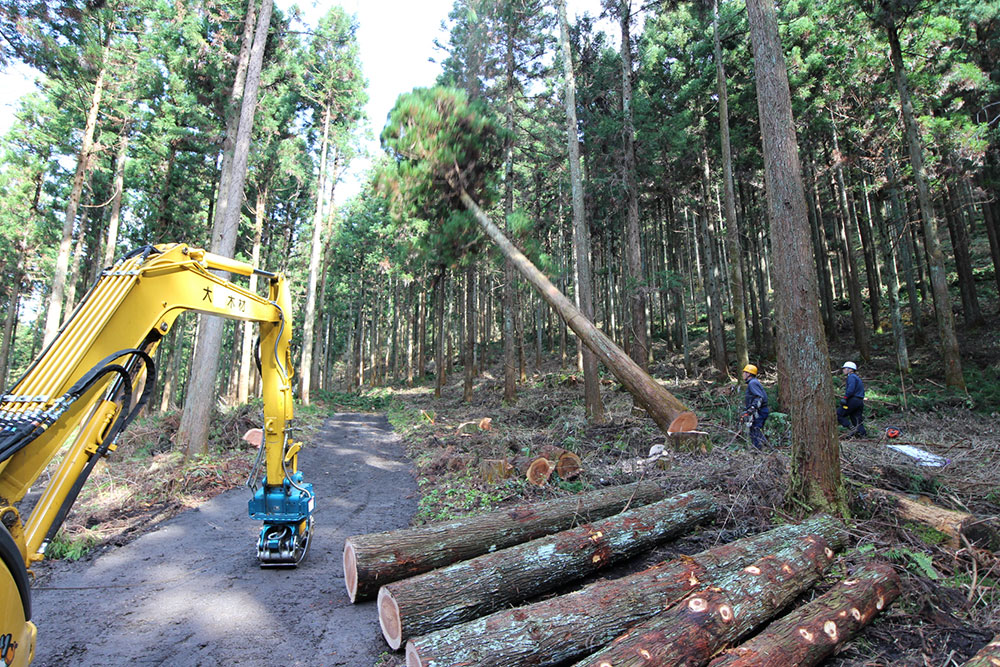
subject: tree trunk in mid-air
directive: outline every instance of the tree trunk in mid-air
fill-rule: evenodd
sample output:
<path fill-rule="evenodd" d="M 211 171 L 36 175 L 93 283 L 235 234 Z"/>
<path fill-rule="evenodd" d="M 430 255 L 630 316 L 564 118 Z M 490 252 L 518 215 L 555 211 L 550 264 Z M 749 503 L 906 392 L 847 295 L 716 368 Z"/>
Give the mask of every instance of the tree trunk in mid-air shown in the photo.
<path fill-rule="evenodd" d="M 688 532 L 697 525 L 713 518 L 720 508 L 713 495 L 701 490 L 694 490 L 594 522 L 489 553 L 417 576 L 383 586 L 378 594 L 378 614 L 384 637 L 394 651 L 407 639 L 474 619 L 549 591 L 650 549 L 661 542 Z"/>
<path fill-rule="evenodd" d="M 778 317 L 778 371 L 782 384 L 795 389 L 788 392 L 792 432 L 792 466 L 788 497 L 798 512 L 805 506 L 812 511 L 828 511 L 841 515 L 848 514 L 841 477 L 839 441 L 830 400 L 834 394 L 826 341 L 818 309 L 818 291 L 816 275 L 811 266 L 810 235 L 785 63 L 778 33 L 774 7 L 770 0 L 748 0 L 747 4 L 757 84 L 757 95 L 764 154 L 767 203 L 772 235 L 783 249 L 773 255 L 775 299 Z"/>
<path fill-rule="evenodd" d="M 575 282 L 578 307 L 587 319 L 593 321 L 594 317 L 593 292 L 593 281 L 590 259 L 590 234 L 584 198 L 576 108 L 576 88 L 566 11 L 565 0 L 559 0 L 560 42 L 564 66 L 565 96 L 573 220 L 573 246 L 575 253 Z M 600 392 L 600 381 L 597 358 L 588 346 L 582 346 L 582 370 L 584 378 L 584 403 L 586 416 L 594 423 L 605 423 L 606 419 Z"/>
<path fill-rule="evenodd" d="M 217 215 L 210 250 L 225 257 L 233 257 L 242 206 L 251 135 L 257 103 L 257 98 L 266 40 L 270 23 L 272 0 L 262 0 L 253 41 L 242 98 L 240 116 L 224 210 Z M 207 449 L 209 422 L 215 402 L 215 381 L 222 341 L 224 321 L 218 317 L 204 316 L 201 323 L 184 406 L 175 441 L 179 447 L 183 447 L 187 456 L 204 453 Z"/>
<path fill-rule="evenodd" d="M 843 526 L 833 518 L 822 517 L 796 525 L 785 525 L 759 535 L 658 564 L 638 573 L 616 579 L 602 580 L 571 593 L 499 612 L 407 641 L 407 667 L 427 667 L 432 664 L 462 665 L 466 667 L 506 667 L 563 665 L 570 660 L 587 655 L 620 635 L 630 627 L 662 611 L 676 601 L 769 554 L 812 550 L 825 544 L 837 549 L 846 539 Z"/>
<path fill-rule="evenodd" d="M 664 494 L 655 482 L 642 482 L 629 485 L 613 487 L 458 519 L 411 528 L 350 537 L 345 541 L 344 552 L 345 581 L 350 599 L 357 602 L 372 598 L 380 586 L 486 553 L 569 528 L 582 522 L 598 520 L 636 506 L 645 505 L 663 498 Z"/>
<path fill-rule="evenodd" d="M 664 432 L 693 430 L 697 425 L 697 417 L 678 400 L 651 377 L 575 307 L 528 258 L 510 242 L 469 195 L 462 189 L 459 193 L 462 202 L 473 215 L 483 230 L 551 307 L 565 320 L 567 324 L 609 369 Z"/>

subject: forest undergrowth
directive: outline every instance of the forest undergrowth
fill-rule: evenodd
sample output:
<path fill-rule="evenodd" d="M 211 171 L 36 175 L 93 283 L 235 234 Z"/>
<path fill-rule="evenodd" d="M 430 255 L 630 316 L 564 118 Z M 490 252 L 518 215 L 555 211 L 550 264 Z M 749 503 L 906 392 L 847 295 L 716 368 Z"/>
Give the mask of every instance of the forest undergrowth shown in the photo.
<path fill-rule="evenodd" d="M 708 452 L 667 451 L 656 464 L 646 461 L 650 448 L 666 441 L 653 422 L 634 409 L 632 399 L 610 375 L 601 378 L 608 423 L 588 424 L 582 402 L 582 377 L 571 361 L 544 358 L 539 368 L 531 357 L 515 404 L 505 404 L 499 366 L 484 370 L 477 379 L 472 403 L 463 403 L 461 366 L 453 366 L 440 399 L 433 396 L 433 375 L 411 387 L 400 384 L 353 393 L 322 392 L 314 405 L 296 412 L 306 428 L 327 414 L 340 411 L 385 412 L 406 443 L 421 493 L 416 524 L 614 484 L 652 478 L 671 494 L 697 488 L 715 491 L 724 499 L 724 511 L 715 523 L 602 575 L 616 577 L 678 554 L 689 554 L 797 519 L 783 501 L 789 473 L 789 423 L 779 404 L 773 364 L 759 363 L 774 411 L 765 428 L 768 445 L 761 453 L 751 449 L 737 426 L 742 404 L 743 385 L 708 372 L 707 344 L 693 350 L 703 374 L 685 377 L 681 356 L 655 346 L 652 374 L 698 415 L 714 446 Z M 930 344 L 911 352 L 913 372 L 904 380 L 895 369 L 889 334 L 876 338 L 878 356 L 859 368 L 867 387 L 867 439 L 841 439 L 843 473 L 851 511 L 851 542 L 821 584 L 805 596 L 809 600 L 869 560 L 890 560 L 903 580 L 903 595 L 828 664 L 839 665 L 960 665 L 1000 630 L 1000 545 L 949 545 L 945 535 L 925 526 L 901 522 L 886 501 L 870 500 L 865 490 L 878 487 L 996 522 L 1000 509 L 1000 328 L 995 317 L 984 328 L 963 332 L 963 349 L 969 351 L 969 394 L 948 393 L 938 380 L 940 365 Z M 49 553 L 51 557 L 86 558 L 110 545 L 124 544 L 153 524 L 246 481 L 253 453 L 240 436 L 260 421 L 260 404 L 233 409 L 216 420 L 212 454 L 188 461 L 172 448 L 171 435 L 176 428 L 177 414 L 140 419 L 121 440 L 117 451 L 97 468 Z M 533 455 L 552 444 L 580 455 L 585 470 L 577 480 L 552 479 L 543 487 L 532 486 L 518 476 L 491 482 L 479 471 L 483 460 Z M 949 460 L 943 468 L 924 467 L 885 446 L 891 442 L 912 444 Z M 831 373 L 852 353 L 832 344 Z M 884 436 L 889 426 L 902 432 L 894 442 Z M 395 656 L 385 655 L 383 667 L 397 664 Z"/>

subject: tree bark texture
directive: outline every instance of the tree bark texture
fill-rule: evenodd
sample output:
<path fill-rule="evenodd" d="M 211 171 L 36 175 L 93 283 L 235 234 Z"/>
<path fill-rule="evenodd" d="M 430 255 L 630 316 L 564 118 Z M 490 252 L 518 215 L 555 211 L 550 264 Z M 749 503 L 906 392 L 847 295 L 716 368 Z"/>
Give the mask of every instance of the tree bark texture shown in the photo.
<path fill-rule="evenodd" d="M 935 311 L 945 375 L 945 383 L 948 387 L 964 392 L 966 387 L 963 375 L 950 295 L 948 290 L 943 253 L 941 249 L 936 219 L 931 204 L 919 135 L 906 78 L 906 72 L 895 17 L 889 14 L 884 23 L 890 48 L 890 56 L 900 101 L 915 186 L 917 190 L 919 207 L 923 228 L 931 286 L 934 295 Z"/>
<path fill-rule="evenodd" d="M 728 96 L 726 76 L 719 32 L 719 19 L 718 0 L 713 0 L 713 40 L 719 102 L 720 132 L 724 188 L 724 207 L 727 251 L 729 255 L 729 266 L 732 297 L 732 310 L 734 322 L 734 337 L 738 367 L 741 369 L 749 363 L 744 298 L 744 279 L 740 260 L 741 250 L 736 210 L 729 121 L 728 114 Z"/>
<path fill-rule="evenodd" d="M 211 251 L 227 258 L 234 255 L 242 206 L 251 135 L 256 110 L 259 85 L 272 8 L 272 0 L 261 0 L 242 99 L 239 123 L 224 214 L 218 215 L 212 235 Z M 224 319 L 203 315 L 200 328 L 183 410 L 175 441 L 189 456 L 207 451 L 208 426 L 216 400 L 215 383 L 222 343 Z"/>
<path fill-rule="evenodd" d="M 900 579 L 891 566 L 885 563 L 868 566 L 834 586 L 826 593 L 782 618 L 773 622 L 761 633 L 711 662 L 711 667 L 754 667 L 795 665 L 801 667 L 817 665 L 857 634 L 876 615 L 893 601 L 900 594 Z"/>
<path fill-rule="evenodd" d="M 519 667 L 523 665 L 558 665 L 586 655 L 620 635 L 630 627 L 647 619 L 735 569 L 745 567 L 767 554 L 795 548 L 806 551 L 818 542 L 825 542 L 832 548 L 838 548 L 847 540 L 842 524 L 830 517 L 819 517 L 797 525 L 785 525 L 759 535 L 659 564 L 641 572 L 618 579 L 593 583 L 576 592 L 493 614 L 407 641 L 407 667 L 425 667 L 460 664 L 464 667 Z"/>
<path fill-rule="evenodd" d="M 668 433 L 679 430 L 693 430 L 697 425 L 697 418 L 686 407 L 645 372 L 572 304 L 567 297 L 557 290 L 548 278 L 539 270 L 509 241 L 469 195 L 462 189 L 459 196 L 467 209 L 473 214 L 483 230 L 497 245 L 505 256 L 510 258 L 517 269 L 539 292 L 543 299 L 558 312 L 567 324 L 613 373 L 664 432 Z M 681 420 L 682 428 L 674 427 L 673 422 Z M 832 393 L 832 387 L 826 396 Z"/>
<path fill-rule="evenodd" d="M 87 118 L 78 159 L 63 224 L 62 235 L 57 256 L 44 330 L 43 347 L 47 347 L 59 331 L 63 313 L 62 309 L 77 212 L 87 174 L 89 173 L 98 113 L 100 108 L 104 85 L 105 69 L 102 55 L 101 68 L 96 79 Z M 108 48 L 105 44 L 105 55 Z"/>
<path fill-rule="evenodd" d="M 328 169 L 328 158 L 331 115 L 331 100 L 326 100 L 323 116 L 323 128 L 320 154 L 319 171 L 315 193 L 315 204 L 306 290 L 306 302 L 303 323 L 303 340 L 300 367 L 300 399 L 304 405 L 309 405 L 311 400 L 310 393 L 312 381 L 313 357 L 313 342 L 315 331 L 316 294 L 323 246 L 323 232 L 324 208 L 326 201 L 326 185 Z"/>
<path fill-rule="evenodd" d="M 643 275 L 639 227 L 638 188 L 636 172 L 635 139 L 632 104 L 632 51 L 630 30 L 631 18 L 631 0 L 620 0 L 619 5 L 621 36 L 622 94 L 624 162 L 623 166 L 627 214 L 625 247 L 627 280 L 623 293 L 627 295 L 630 314 L 630 324 L 623 340 L 627 340 L 631 359 L 644 371 L 648 370 L 649 356 L 649 343 L 647 333 L 646 306 L 646 287 Z"/>
<path fill-rule="evenodd" d="M 577 664 L 577 667 L 638 667 L 652 665 L 684 665 L 695 666 L 707 664 L 713 655 L 772 617 L 804 591 L 813 586 L 833 560 L 834 552 L 823 539 L 815 539 L 803 545 L 791 544 L 717 580 L 710 585 L 692 593 L 683 600 L 631 629 L 604 649 Z"/>
<path fill-rule="evenodd" d="M 593 279 L 590 260 L 590 233 L 584 196 L 576 108 L 576 89 L 565 0 L 559 0 L 560 43 L 564 66 L 565 98 L 573 222 L 573 248 L 575 252 L 575 281 L 577 306 L 588 320 L 594 321 Z M 606 421 L 600 390 L 600 381 L 597 358 L 588 346 L 582 346 L 582 371 L 584 378 L 584 397 L 585 413 L 591 422 L 600 424 Z"/>
<path fill-rule="evenodd" d="M 811 266 L 810 234 L 790 100 L 787 73 L 777 28 L 774 5 L 764 0 L 749 0 L 747 5 L 757 80 L 758 107 L 764 151 L 768 213 L 773 237 L 782 247 L 782 251 L 774 254 L 774 276 L 778 322 L 778 371 L 783 385 L 795 389 L 789 392 L 792 433 L 792 476 L 788 491 L 789 497 L 816 510 L 824 510 L 843 515 L 847 512 L 840 471 L 840 456 L 834 414 L 829 405 L 833 390 L 827 345 L 818 310 L 818 292 L 816 275 Z"/>
<path fill-rule="evenodd" d="M 965 663 L 962 667 L 1000 667 L 1000 635 L 996 635 L 990 643 L 985 646 L 971 659 Z"/>
<path fill-rule="evenodd" d="M 459 519 L 412 528 L 350 537 L 345 541 L 344 562 L 346 586 L 353 603 L 374 597 L 380 586 L 454 563 L 566 529 L 583 521 L 602 519 L 634 506 L 644 505 L 663 498 L 663 493 L 654 482 L 644 482 L 590 492 Z"/>
<path fill-rule="evenodd" d="M 659 543 L 688 532 L 697 525 L 712 519 L 719 511 L 718 503 L 709 492 L 694 490 L 596 522 L 537 539 L 383 586 L 378 593 L 379 618 L 383 635 L 392 649 L 398 649 L 404 640 L 473 619 L 554 589 L 647 550 Z"/>
<path fill-rule="evenodd" d="M 710 355 L 717 371 L 728 377 L 728 361 L 725 342 L 725 333 L 722 312 L 722 301 L 719 264 L 714 246 L 714 240 L 716 235 L 712 212 L 711 199 L 710 171 L 706 144 L 703 140 L 701 155 L 702 167 L 701 171 L 702 201 L 701 214 L 697 216 L 699 220 L 699 233 L 702 240 L 702 261 L 705 273 L 704 288 L 708 321 L 708 332 Z"/>

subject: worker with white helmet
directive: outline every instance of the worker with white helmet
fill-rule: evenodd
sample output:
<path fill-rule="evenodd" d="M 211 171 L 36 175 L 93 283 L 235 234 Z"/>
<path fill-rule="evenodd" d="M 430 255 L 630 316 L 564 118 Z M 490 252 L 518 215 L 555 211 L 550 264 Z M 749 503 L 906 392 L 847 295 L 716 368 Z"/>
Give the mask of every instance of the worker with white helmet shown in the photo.
<path fill-rule="evenodd" d="M 852 361 L 846 361 L 841 368 L 846 380 L 845 394 L 841 403 L 837 410 L 837 417 L 839 424 L 851 430 L 851 435 L 862 437 L 866 436 L 866 431 L 863 422 L 863 417 L 865 390 L 863 382 L 857 374 L 857 365 Z"/>
<path fill-rule="evenodd" d="M 749 424 L 751 443 L 755 449 L 761 449 L 764 438 L 762 428 L 769 414 L 767 394 L 757 378 L 758 370 L 754 364 L 747 364 L 743 369 L 742 376 L 747 385 L 745 396 L 745 410 L 742 417 Z"/>

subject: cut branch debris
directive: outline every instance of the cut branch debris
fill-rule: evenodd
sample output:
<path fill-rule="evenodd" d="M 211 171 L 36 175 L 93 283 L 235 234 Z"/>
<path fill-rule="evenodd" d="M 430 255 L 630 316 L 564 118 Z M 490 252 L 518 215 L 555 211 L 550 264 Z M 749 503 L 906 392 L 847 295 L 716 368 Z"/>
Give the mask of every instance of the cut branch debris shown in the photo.
<path fill-rule="evenodd" d="M 771 623 L 763 632 L 711 662 L 711 667 L 746 667 L 781 664 L 807 667 L 818 664 L 853 637 L 877 614 L 891 603 L 900 593 L 900 579 L 891 566 L 885 563 L 868 566 L 832 588 L 828 592 L 784 617 Z"/>
<path fill-rule="evenodd" d="M 578 525 L 610 516 L 629 508 L 648 504 L 663 498 L 664 494 L 655 482 L 642 482 L 634 484 L 607 488 L 513 508 L 419 527 L 350 537 L 345 542 L 343 559 L 347 592 L 353 603 L 374 597 L 380 586 L 395 581 Z"/>
<path fill-rule="evenodd" d="M 684 533 L 715 516 L 720 509 L 716 499 L 706 491 L 694 490 L 590 524 L 541 538 L 384 586 L 378 594 L 378 614 L 384 637 L 393 649 L 398 649 L 405 639 L 470 620 L 550 590 L 653 547 L 658 543 Z"/>
<path fill-rule="evenodd" d="M 814 585 L 833 560 L 834 553 L 823 539 L 806 538 L 803 544 L 790 544 L 744 568 L 720 578 L 713 584 L 689 595 L 684 601 L 634 627 L 601 651 L 578 663 L 577 667 L 639 667 L 650 665 L 706 665 L 714 654 L 775 615 L 801 593 Z"/>
<path fill-rule="evenodd" d="M 465 667 L 516 667 L 522 665 L 558 665 L 568 660 L 585 656 L 622 634 L 630 627 L 669 607 L 693 591 L 711 583 L 731 570 L 744 567 L 767 554 L 797 546 L 801 550 L 811 549 L 817 541 L 824 540 L 833 548 L 841 547 L 847 538 L 843 525 L 831 517 L 818 517 L 797 525 L 784 525 L 762 534 L 710 549 L 693 556 L 666 561 L 641 572 L 615 580 L 597 582 L 573 593 L 500 612 L 407 641 L 407 667 L 427 667 L 444 664 L 461 664 Z"/>

